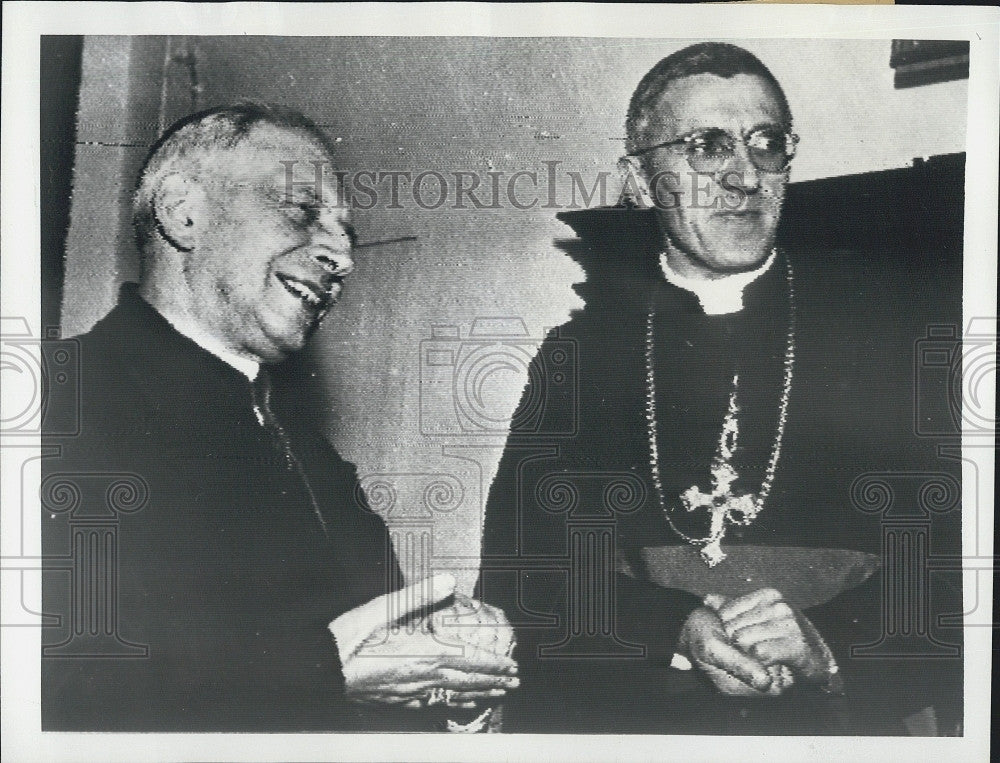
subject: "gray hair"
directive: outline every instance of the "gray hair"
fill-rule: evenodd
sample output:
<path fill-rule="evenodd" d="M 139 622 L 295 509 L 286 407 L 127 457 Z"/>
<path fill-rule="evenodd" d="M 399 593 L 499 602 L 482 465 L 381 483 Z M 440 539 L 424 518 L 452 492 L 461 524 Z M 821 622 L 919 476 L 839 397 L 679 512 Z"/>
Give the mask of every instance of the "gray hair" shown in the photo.
<path fill-rule="evenodd" d="M 165 131 L 151 148 L 140 172 L 133 198 L 132 217 L 136 245 L 143 256 L 149 243 L 154 238 L 157 222 L 154 207 L 154 195 L 161 179 L 180 165 L 197 162 L 200 157 L 236 147 L 246 139 L 255 127 L 262 125 L 303 132 L 312 138 L 332 156 L 334 144 L 318 125 L 299 111 L 280 105 L 250 101 L 242 101 L 233 105 L 218 106 L 192 114 L 176 122 Z"/>

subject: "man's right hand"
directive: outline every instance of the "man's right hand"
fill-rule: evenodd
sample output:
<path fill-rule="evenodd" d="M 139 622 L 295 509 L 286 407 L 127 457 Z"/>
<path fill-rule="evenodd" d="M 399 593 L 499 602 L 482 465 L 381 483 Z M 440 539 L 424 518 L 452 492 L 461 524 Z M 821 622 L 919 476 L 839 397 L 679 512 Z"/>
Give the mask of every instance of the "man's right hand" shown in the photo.
<path fill-rule="evenodd" d="M 330 624 L 330 630 L 336 639 L 345 678 L 345 694 L 351 700 L 359 703 L 404 706 L 414 708 L 424 706 L 432 689 L 444 689 L 450 705 L 471 708 L 480 700 L 495 700 L 518 685 L 516 662 L 508 656 L 470 647 L 443 643 L 421 624 L 400 624 L 415 614 L 425 612 L 454 594 L 455 580 L 449 575 L 437 575 L 395 592 L 381 596 L 342 615 Z"/>
<path fill-rule="evenodd" d="M 723 623 L 718 613 L 709 607 L 699 607 L 689 617 L 682 628 L 679 646 L 705 674 L 720 692 L 731 695 L 754 695 L 767 694 L 772 687 L 772 675 L 759 661 L 745 654 L 733 645 L 725 630 Z"/>

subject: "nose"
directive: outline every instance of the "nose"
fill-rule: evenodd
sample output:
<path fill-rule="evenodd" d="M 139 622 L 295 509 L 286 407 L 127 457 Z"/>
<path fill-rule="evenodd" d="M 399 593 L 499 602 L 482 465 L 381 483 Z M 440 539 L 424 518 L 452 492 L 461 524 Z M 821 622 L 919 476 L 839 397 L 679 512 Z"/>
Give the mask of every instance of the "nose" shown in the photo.
<path fill-rule="evenodd" d="M 310 258 L 322 267 L 325 272 L 336 278 L 344 278 L 354 270 L 354 262 L 351 256 L 352 239 L 348 229 L 345 225 L 338 224 L 332 228 L 326 227 L 317 227 L 314 233 L 309 251 Z"/>
<path fill-rule="evenodd" d="M 747 193 L 754 193 L 761 188 L 761 179 L 759 170 L 749 155 L 749 150 L 744 141 L 740 140 L 735 142 L 733 157 L 725 170 L 731 185 L 737 186 Z"/>
<path fill-rule="evenodd" d="M 311 258 L 321 266 L 327 274 L 339 278 L 344 278 L 354 270 L 354 262 L 349 253 L 349 249 L 333 250 L 324 246 L 313 246 L 310 251 Z"/>

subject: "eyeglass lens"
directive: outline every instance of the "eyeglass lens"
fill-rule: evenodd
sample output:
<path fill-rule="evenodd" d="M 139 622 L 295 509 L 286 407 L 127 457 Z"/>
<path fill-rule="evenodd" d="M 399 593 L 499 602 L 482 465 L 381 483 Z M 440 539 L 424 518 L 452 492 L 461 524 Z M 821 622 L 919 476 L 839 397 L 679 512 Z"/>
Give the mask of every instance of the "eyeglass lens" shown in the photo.
<path fill-rule="evenodd" d="M 720 129 L 702 131 L 685 140 L 685 149 L 689 162 L 694 170 L 700 172 L 717 172 L 731 159 L 736 149 L 736 139 L 729 133 Z M 759 170 L 769 172 L 780 172 L 786 169 L 794 153 L 794 140 L 786 133 L 774 130 L 758 130 L 748 135 L 745 141 L 749 158 Z"/>

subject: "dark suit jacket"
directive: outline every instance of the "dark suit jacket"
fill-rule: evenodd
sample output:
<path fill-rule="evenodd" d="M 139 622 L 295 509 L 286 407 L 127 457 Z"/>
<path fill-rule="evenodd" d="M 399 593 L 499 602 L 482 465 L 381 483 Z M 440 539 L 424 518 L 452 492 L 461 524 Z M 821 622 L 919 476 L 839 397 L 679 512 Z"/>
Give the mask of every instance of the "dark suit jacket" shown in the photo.
<path fill-rule="evenodd" d="M 60 451 L 43 462 L 43 539 L 47 561 L 43 595 L 45 612 L 60 622 L 45 632 L 42 665 L 42 723 L 45 730 L 269 731 L 284 730 L 406 728 L 416 714 L 363 713 L 344 701 L 342 672 L 328 623 L 340 614 L 400 585 L 401 577 L 384 523 L 367 508 L 352 465 L 341 459 L 322 437 L 286 418 L 285 424 L 326 523 L 326 534 L 297 472 L 289 469 L 253 413 L 250 383 L 243 375 L 181 335 L 126 284 L 117 307 L 78 341 L 81 366 L 80 432 L 78 437 L 45 437 L 45 444 Z"/>
<path fill-rule="evenodd" d="M 792 258 L 796 309 L 795 364 L 783 445 L 771 496 L 751 527 L 730 527 L 722 545 L 843 549 L 883 556 L 884 532 L 897 519 L 927 527 L 928 553 L 939 558 L 959 554 L 959 463 L 936 453 L 941 440 L 919 436 L 915 424 L 921 405 L 949 399 L 940 377 L 929 383 L 914 357 L 932 324 L 960 325 L 960 270 L 916 255 L 907 263 L 880 262 L 848 252 L 799 251 L 785 254 L 745 291 L 745 309 L 735 316 L 706 317 L 694 296 L 667 283 L 658 269 L 659 233 L 652 214 L 638 210 L 602 209 L 560 215 L 581 237 L 562 244 L 588 275 L 578 290 L 587 304 L 545 341 L 519 408 L 487 507 L 481 594 L 518 617 L 524 689 L 505 726 L 536 731 L 580 730 L 703 733 L 893 733 L 904 714 L 933 703 L 952 720 L 961 714 L 961 647 L 930 650 L 951 659 L 854 659 L 850 647 L 878 642 L 884 631 L 883 576 L 875 574 L 864 584 L 807 611 L 834 651 L 849 689 L 849 706 L 860 710 L 855 724 L 823 697 L 797 691 L 777 702 L 725 700 L 695 685 L 695 678 L 667 668 L 679 627 L 695 605 L 685 592 L 660 588 L 660 598 L 641 586 L 652 584 L 643 548 L 686 545 L 666 522 L 652 481 L 646 411 L 645 335 L 648 310 L 655 309 L 658 446 L 665 501 L 697 482 L 705 489 L 735 371 L 740 374 L 743 410 L 737 458 L 749 492 L 759 487 L 775 434 L 789 316 L 785 258 Z M 579 630 L 583 623 L 614 624 L 620 640 L 645 647 L 639 657 L 614 644 L 612 658 L 588 661 L 541 649 Z M 960 628 L 938 629 L 936 616 L 961 611 L 959 577 L 936 575 L 930 615 L 935 639 L 960 645 Z M 615 554 L 588 553 L 588 526 L 604 526 Z M 670 504 L 678 524 L 697 537 L 708 529 Z M 897 504 L 882 511 L 866 480 L 876 493 L 886 483 Z M 937 485 L 937 500 L 917 491 L 928 481 Z M 567 700 L 554 701 L 552 687 L 561 687 Z M 572 369 L 555 361 L 570 355 Z M 902 586 L 895 570 L 888 583 Z M 926 596 L 926 578 L 916 582 Z"/>

